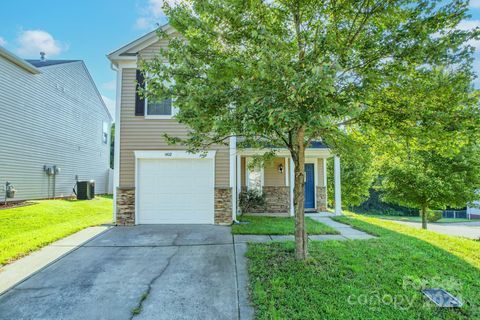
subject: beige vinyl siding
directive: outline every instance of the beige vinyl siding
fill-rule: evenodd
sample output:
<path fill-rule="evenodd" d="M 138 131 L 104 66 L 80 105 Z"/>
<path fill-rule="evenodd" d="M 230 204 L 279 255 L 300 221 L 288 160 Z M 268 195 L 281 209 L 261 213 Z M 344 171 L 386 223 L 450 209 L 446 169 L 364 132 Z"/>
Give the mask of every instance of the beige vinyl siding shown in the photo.
<path fill-rule="evenodd" d="M 323 158 L 319 158 L 318 160 L 317 167 L 318 172 L 317 173 L 318 180 L 318 185 L 319 187 L 323 187 L 325 186 L 324 181 L 324 160 Z"/>
<path fill-rule="evenodd" d="M 285 158 L 274 158 L 273 161 L 265 163 L 264 170 L 264 186 L 285 186 L 285 172 L 286 174 L 285 167 Z M 281 165 L 285 168 L 281 174 L 278 170 L 279 165 Z"/>
<path fill-rule="evenodd" d="M 188 131 L 186 127 L 180 124 L 174 119 L 159 120 L 147 119 L 143 116 L 135 116 L 135 92 L 136 70 L 132 68 L 123 69 L 122 77 L 121 116 L 120 139 L 120 187 L 135 187 L 135 162 L 134 151 L 139 150 L 184 150 L 185 147 L 178 145 L 168 145 L 163 136 L 165 134 L 182 138 L 186 137 Z M 227 146 L 218 146 L 213 150 L 217 150 L 215 165 L 215 183 L 216 187 L 229 187 L 229 150 Z"/>
<path fill-rule="evenodd" d="M 167 46 L 167 41 L 163 40 L 159 40 L 153 44 L 139 51 L 139 57 L 143 60 L 152 60 L 159 52 L 160 48 L 163 48 Z"/>
<path fill-rule="evenodd" d="M 286 186 L 285 181 L 285 176 L 287 173 L 287 165 L 289 170 L 291 170 L 290 166 L 290 162 L 285 163 L 285 158 L 281 157 L 277 157 L 272 161 L 274 162 L 266 163 L 264 169 L 264 186 Z M 324 165 L 323 158 L 317 158 L 317 164 L 316 168 L 317 180 L 318 186 L 322 187 L 325 186 L 324 181 Z M 241 186 L 244 187 L 246 186 L 246 157 L 241 157 Z M 281 163 L 284 167 L 283 173 L 278 173 L 278 167 Z"/>
<path fill-rule="evenodd" d="M 285 160 L 282 156 L 278 158 L 276 158 L 271 162 L 265 163 L 264 170 L 264 186 L 285 186 L 285 175 L 286 173 Z M 241 186 L 244 187 L 246 186 L 246 169 L 247 171 L 246 162 L 246 157 L 241 157 Z M 278 167 L 281 163 L 284 167 L 283 173 L 278 173 Z"/>

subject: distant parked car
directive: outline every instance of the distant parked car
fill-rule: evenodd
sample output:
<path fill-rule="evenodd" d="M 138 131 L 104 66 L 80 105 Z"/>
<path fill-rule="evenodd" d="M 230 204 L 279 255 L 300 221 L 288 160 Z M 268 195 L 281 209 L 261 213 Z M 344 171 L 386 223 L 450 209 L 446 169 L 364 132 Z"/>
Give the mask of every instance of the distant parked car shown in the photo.
<path fill-rule="evenodd" d="M 77 180 L 96 180 L 95 193 L 108 193 L 110 145 L 110 128 L 112 119 L 83 61 L 79 60 L 47 60 L 43 54 L 40 60 L 23 60 L 0 46 L 0 201 L 2 201 L 7 189 L 14 190 L 14 199 L 21 200 L 72 196 L 73 188 Z"/>

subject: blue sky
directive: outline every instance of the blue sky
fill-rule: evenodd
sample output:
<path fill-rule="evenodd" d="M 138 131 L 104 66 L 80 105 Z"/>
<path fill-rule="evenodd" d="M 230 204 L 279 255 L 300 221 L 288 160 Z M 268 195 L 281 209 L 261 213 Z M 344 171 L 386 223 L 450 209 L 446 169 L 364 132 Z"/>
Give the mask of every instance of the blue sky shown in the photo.
<path fill-rule="evenodd" d="M 164 23 L 165 19 L 160 10 L 161 0 L 16 0 L 14 1 L 3 1 L 0 5 L 0 45 L 13 52 L 23 58 L 39 59 L 39 51 L 44 50 L 47 54 L 47 59 L 79 59 L 84 60 L 97 86 L 109 107 L 113 110 L 115 95 L 115 72 L 110 69 L 110 64 L 105 55 L 153 29 L 156 22 Z"/>
<path fill-rule="evenodd" d="M 79 59 L 84 60 L 103 97 L 110 110 L 114 110 L 115 92 L 115 72 L 110 69 L 110 64 L 106 57 L 107 54 L 153 29 L 157 22 L 161 24 L 166 22 L 161 10 L 162 0 L 17 0 L 13 1 L 2 1 L 0 8 L 0 45 L 24 58 L 39 59 L 39 51 L 45 51 L 48 59 Z M 471 28 L 480 25 L 480 0 L 471 0 L 471 19 L 463 24 L 461 28 Z M 480 70 L 480 54 L 477 50 L 476 70 Z M 480 50 L 480 41 L 474 41 L 473 45 Z M 480 79 L 475 84 L 480 89 Z"/>

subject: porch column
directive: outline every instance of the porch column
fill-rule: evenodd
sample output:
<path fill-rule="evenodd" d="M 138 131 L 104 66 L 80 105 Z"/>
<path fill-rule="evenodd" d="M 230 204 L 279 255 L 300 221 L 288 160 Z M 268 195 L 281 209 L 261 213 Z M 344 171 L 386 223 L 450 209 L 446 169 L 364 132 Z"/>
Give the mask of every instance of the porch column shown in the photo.
<path fill-rule="evenodd" d="M 237 185 L 237 163 L 236 140 L 236 136 L 232 136 L 230 139 L 229 162 L 230 166 L 229 171 L 229 175 L 231 195 L 231 208 L 232 220 L 236 222 L 237 207 L 238 199 L 237 197 L 238 195 L 236 191 Z"/>
<path fill-rule="evenodd" d="M 334 158 L 334 179 L 335 199 L 335 214 L 337 215 L 341 215 L 342 213 L 341 200 L 341 187 L 340 166 L 340 159 L 337 155 Z"/>
<path fill-rule="evenodd" d="M 325 198 L 326 208 L 328 211 L 328 195 L 327 178 L 327 159 L 325 158 L 323 158 L 323 175 L 324 181 L 323 181 L 325 189 Z"/>
<path fill-rule="evenodd" d="M 294 174 L 294 163 L 291 157 L 290 158 L 289 168 L 290 178 L 290 216 L 294 216 Z"/>
<path fill-rule="evenodd" d="M 239 197 L 242 190 L 241 189 L 241 173 L 242 175 L 241 168 L 241 157 L 242 156 L 238 155 L 236 157 L 236 184 L 237 202 L 237 212 L 239 212 L 238 209 L 239 209 L 238 206 Z M 243 212 L 242 213 L 243 215 Z"/>

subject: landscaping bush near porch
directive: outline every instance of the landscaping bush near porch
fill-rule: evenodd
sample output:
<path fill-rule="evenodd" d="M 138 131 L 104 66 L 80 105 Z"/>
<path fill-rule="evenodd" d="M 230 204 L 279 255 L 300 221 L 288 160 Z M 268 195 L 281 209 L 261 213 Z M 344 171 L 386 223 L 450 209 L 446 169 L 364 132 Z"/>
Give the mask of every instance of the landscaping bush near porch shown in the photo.
<path fill-rule="evenodd" d="M 112 222 L 112 199 L 108 196 L 103 197 L 97 197 L 93 200 L 88 201 L 68 200 L 46 200 L 38 201 L 32 205 L 8 209 L 0 210 L 0 266 L 16 259 L 57 240 L 90 226 Z"/>
<path fill-rule="evenodd" d="M 350 224 L 356 228 L 380 236 L 376 239 L 340 241 L 312 241 L 309 246 L 310 258 L 305 262 L 294 260 L 294 242 L 249 244 L 248 254 L 251 291 L 257 318 L 262 319 L 480 319 L 480 242 L 441 235 L 429 231 L 416 229 L 385 220 L 355 216 L 355 218 L 341 217 L 334 220 Z M 465 303 L 461 309 L 441 309 L 436 307 L 422 295 L 421 288 L 444 288 L 461 299 Z"/>
<path fill-rule="evenodd" d="M 275 217 L 253 216 L 244 215 L 236 218 L 241 222 L 245 222 L 247 224 L 234 224 L 232 227 L 232 233 L 237 234 L 254 234 L 277 235 L 294 235 L 294 226 L 295 222 L 293 217 Z M 307 217 L 306 218 L 306 223 L 307 233 L 312 235 L 327 234 L 339 234 L 338 231 L 324 224 Z"/>

